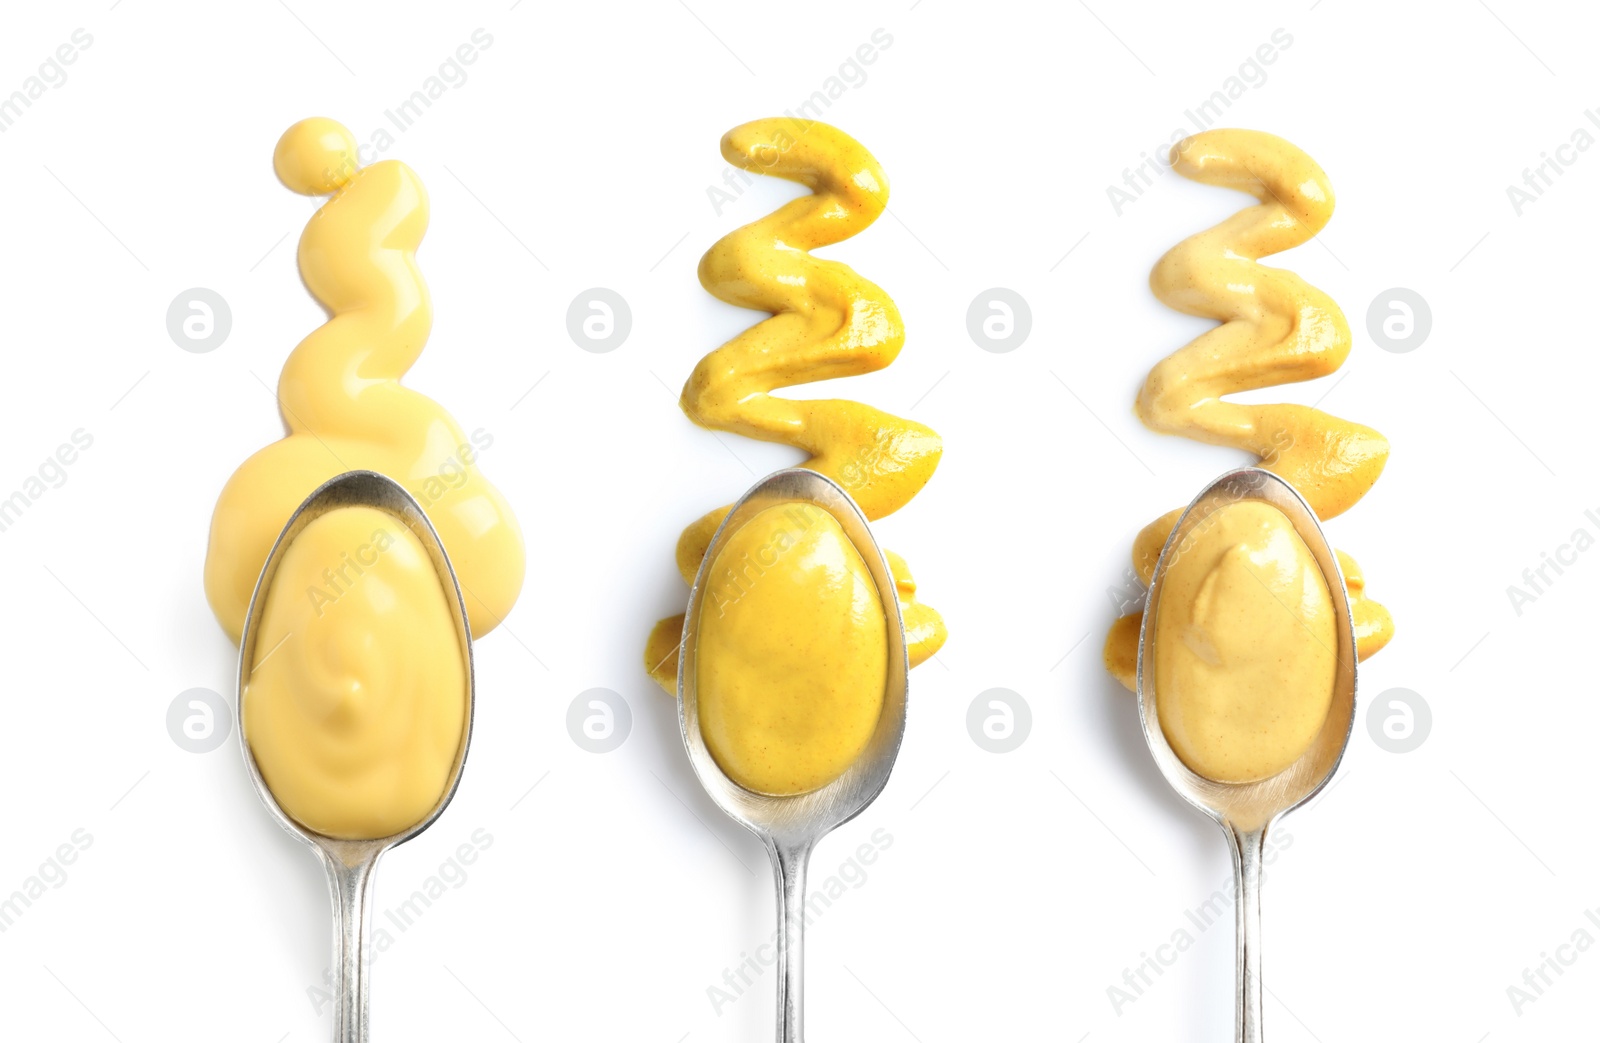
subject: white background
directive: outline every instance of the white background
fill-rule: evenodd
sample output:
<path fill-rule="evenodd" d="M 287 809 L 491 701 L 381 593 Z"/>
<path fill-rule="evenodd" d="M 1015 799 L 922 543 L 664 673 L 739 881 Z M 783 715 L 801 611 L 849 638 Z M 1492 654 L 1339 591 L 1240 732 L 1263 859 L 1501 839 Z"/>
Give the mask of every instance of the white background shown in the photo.
<path fill-rule="evenodd" d="M 284 1041 L 327 1036 L 308 992 L 327 966 L 329 908 L 319 867 L 257 804 L 233 740 L 208 755 L 185 752 L 167 734 L 168 704 L 194 686 L 231 694 L 234 651 L 206 608 L 200 579 L 210 508 L 229 473 L 281 430 L 269 390 L 288 351 L 323 319 L 294 272 L 294 242 L 312 206 L 274 181 L 270 153 L 282 129 L 308 114 L 336 116 L 364 137 L 480 26 L 493 46 L 384 156 L 409 162 L 432 192 L 432 226 L 419 258 L 437 309 L 433 340 L 406 382 L 495 438 L 481 465 L 518 511 L 529 542 L 529 581 L 507 627 L 481 641 L 476 742 L 458 798 L 430 832 L 386 858 L 376 888 L 380 921 L 480 827 L 493 846 L 375 965 L 375 1038 L 750 1040 L 770 1035 L 772 972 L 718 1013 L 706 990 L 774 929 L 763 850 L 705 799 L 684 762 L 672 705 L 639 664 L 647 630 L 686 598 L 671 559 L 680 528 L 796 454 L 693 427 L 675 393 L 699 356 L 760 317 L 718 304 L 697 286 L 695 262 L 712 241 L 799 191 L 767 182 L 715 213 L 722 132 L 802 102 L 880 27 L 894 42 L 826 115 L 874 151 L 894 184 L 891 217 L 830 251 L 894 295 L 910 336 L 888 371 L 795 393 L 857 398 L 929 423 L 945 437 L 945 460 L 924 493 L 877 529 L 950 624 L 946 651 L 914 673 L 910 731 L 893 779 L 875 806 L 823 844 L 812 867 L 818 885 L 878 828 L 894 843 L 808 935 L 809 1030 L 814 1040 L 1228 1039 L 1233 983 L 1231 920 L 1209 930 L 1134 1002 L 1117 1009 L 1107 993 L 1229 877 L 1223 836 L 1168 791 L 1141 743 L 1132 700 L 1101 670 L 1098 651 L 1134 532 L 1239 459 L 1231 452 L 1148 433 L 1130 411 L 1145 370 L 1208 325 L 1162 308 L 1145 281 L 1162 251 L 1249 201 L 1167 175 L 1117 217 L 1105 192 L 1281 27 L 1294 41 L 1224 119 L 1291 138 L 1328 170 L 1340 204 L 1319 244 L 1277 258 L 1344 306 L 1356 344 L 1339 376 L 1258 396 L 1320 404 L 1388 434 L 1394 457 L 1371 495 L 1329 527 L 1397 619 L 1398 637 L 1362 669 L 1362 715 L 1335 789 L 1291 818 L 1266 891 L 1267 1019 L 1276 1041 L 1569 1039 L 1594 1023 L 1600 952 L 1587 951 L 1535 1002 L 1515 1009 L 1506 989 L 1581 928 L 1600 897 L 1600 847 L 1586 822 L 1597 712 L 1588 669 L 1600 555 L 1585 555 L 1518 616 L 1505 591 L 1600 508 L 1591 473 L 1595 360 L 1590 314 L 1600 157 L 1585 153 L 1519 217 L 1505 194 L 1599 104 L 1594 13 L 1576 4 L 1226 3 L 744 3 L 371 5 L 102 2 L 12 10 L 0 40 L 0 94 L 15 89 L 80 26 L 94 37 L 69 74 L 0 136 L 4 298 L 0 496 L 12 492 L 79 427 L 95 444 L 0 540 L 6 678 L 0 895 L 20 885 L 79 827 L 94 843 L 0 939 L 0 1022 L 8 1039 Z M 634 315 L 629 340 L 609 355 L 580 351 L 565 329 L 568 303 L 594 285 L 624 294 Z M 618 691 L 632 707 L 631 736 L 609 755 L 581 751 L 564 724 L 570 702 L 592 686 Z M 1032 708 L 1032 734 L 1013 754 L 987 754 L 967 734 L 968 705 L 993 686 L 1016 690 Z M 1417 691 L 1432 709 L 1432 733 L 1415 753 L 1388 754 L 1367 734 L 1366 706 L 1393 687 Z M 180 351 L 165 329 L 169 302 L 198 285 L 230 302 L 232 335 L 209 355 Z M 965 330 L 968 304 L 995 285 L 1031 302 L 1031 335 L 1008 354 L 980 351 Z M 1369 304 L 1398 285 L 1432 305 L 1432 334 L 1410 354 L 1381 351 L 1366 330 Z"/>

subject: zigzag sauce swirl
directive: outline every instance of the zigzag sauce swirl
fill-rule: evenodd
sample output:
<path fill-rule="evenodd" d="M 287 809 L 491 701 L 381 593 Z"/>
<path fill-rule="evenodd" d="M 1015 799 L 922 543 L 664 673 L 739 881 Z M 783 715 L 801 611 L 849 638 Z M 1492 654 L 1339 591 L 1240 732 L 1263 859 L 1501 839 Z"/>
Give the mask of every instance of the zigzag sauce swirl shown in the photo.
<path fill-rule="evenodd" d="M 1307 242 L 1328 223 L 1335 202 L 1326 174 L 1304 153 L 1280 137 L 1253 131 L 1217 129 L 1185 140 L 1174 148 L 1174 169 L 1194 180 L 1248 192 L 1261 202 L 1180 243 L 1159 261 L 1151 276 L 1152 291 L 1171 308 L 1222 322 L 1164 360 L 1150 372 L 1135 409 L 1151 429 L 1253 452 L 1265 467 L 1292 483 L 1324 521 L 1341 513 L 1365 495 L 1380 475 L 1389 452 L 1387 441 L 1374 430 L 1298 404 L 1243 404 L 1224 401 L 1226 394 L 1321 377 L 1336 371 L 1348 355 L 1352 337 L 1337 304 L 1292 273 L 1258 264 L 1258 259 Z M 1364 579 L 1356 562 L 1340 552 L 1362 659 L 1376 652 L 1393 636 L 1388 610 L 1364 595 Z M 1141 614 L 1117 619 L 1107 638 L 1104 654 L 1107 668 L 1132 691 L 1134 687 Z M 1134 544 L 1134 568 L 1145 585 L 1151 581 L 1156 559 L 1181 512 L 1175 509 L 1142 530 Z"/>
<path fill-rule="evenodd" d="M 773 314 L 703 358 L 686 384 L 680 406 L 700 426 L 799 447 L 812 454 L 804 465 L 836 480 L 850 492 L 869 519 L 880 519 L 905 505 L 930 479 L 942 450 L 938 435 L 926 427 L 856 402 L 840 400 L 790 400 L 770 394 L 776 388 L 881 370 L 895 360 L 905 339 L 898 311 L 885 292 L 841 263 L 812 257 L 808 251 L 848 239 L 870 225 L 887 205 L 888 186 L 880 166 L 860 144 L 830 125 L 770 118 L 737 127 L 722 138 L 722 152 L 732 165 L 802 183 L 813 191 L 719 241 L 704 255 L 698 272 L 703 286 L 722 301 Z M 942 646 L 946 630 L 937 612 L 915 600 L 915 584 L 902 559 L 887 554 L 901 600 L 912 666 L 926 660 Z M 646 666 L 665 690 L 676 690 L 677 650 L 684 618 L 679 616 L 658 622 L 646 647 Z M 677 562 L 685 581 L 691 583 L 727 506 L 708 514 L 687 528 L 678 543 Z"/>

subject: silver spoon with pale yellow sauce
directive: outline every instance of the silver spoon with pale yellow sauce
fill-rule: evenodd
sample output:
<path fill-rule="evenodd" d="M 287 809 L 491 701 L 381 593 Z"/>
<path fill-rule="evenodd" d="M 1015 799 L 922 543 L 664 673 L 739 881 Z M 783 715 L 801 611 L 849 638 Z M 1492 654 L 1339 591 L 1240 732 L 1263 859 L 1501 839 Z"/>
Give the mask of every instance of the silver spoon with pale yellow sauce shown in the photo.
<path fill-rule="evenodd" d="M 351 471 L 321 485 L 293 512 L 266 559 L 242 624 L 236 712 L 241 746 L 253 788 L 279 825 L 313 849 L 327 872 L 334 915 L 334 985 L 333 1038 L 336 1043 L 365 1043 L 369 1038 L 371 880 L 383 854 L 426 830 L 453 800 L 467 755 L 473 715 L 474 673 L 469 619 L 456 575 L 438 533 L 417 501 L 398 481 L 372 471 Z M 346 548 L 371 547 L 382 545 L 360 587 L 346 592 L 330 610 L 309 604 L 304 593 Z"/>
<path fill-rule="evenodd" d="M 328 871 L 335 912 L 335 1040 L 356 1043 L 367 1039 L 368 909 L 372 874 L 383 851 L 423 831 L 449 802 L 459 779 L 470 735 L 473 702 L 472 639 L 498 626 L 516 599 L 524 574 L 522 538 L 510 506 L 477 469 L 478 444 L 436 402 L 400 383 L 428 341 L 433 309 L 415 257 L 428 223 L 427 195 L 416 173 L 395 159 L 360 167 L 355 138 L 334 120 L 314 116 L 289 128 L 274 150 L 273 167 L 286 186 L 303 195 L 329 197 L 309 221 L 297 252 L 304 284 L 331 314 L 289 354 L 276 393 L 287 435 L 254 454 L 228 479 L 213 514 L 205 571 L 205 593 L 223 629 L 240 644 L 238 727 L 251 780 L 278 823 L 315 849 Z"/>
<path fill-rule="evenodd" d="M 1260 885 L 1267 834 L 1277 820 L 1318 793 L 1333 776 L 1349 740 L 1356 698 L 1357 642 L 1345 576 L 1314 511 L 1287 480 L 1257 467 L 1228 472 L 1206 487 L 1179 518 L 1156 562 L 1137 647 L 1137 695 L 1143 734 L 1161 772 L 1182 797 L 1217 822 L 1229 838 L 1236 878 L 1237 954 L 1236 1040 L 1260 1043 L 1262 1015 Z"/>

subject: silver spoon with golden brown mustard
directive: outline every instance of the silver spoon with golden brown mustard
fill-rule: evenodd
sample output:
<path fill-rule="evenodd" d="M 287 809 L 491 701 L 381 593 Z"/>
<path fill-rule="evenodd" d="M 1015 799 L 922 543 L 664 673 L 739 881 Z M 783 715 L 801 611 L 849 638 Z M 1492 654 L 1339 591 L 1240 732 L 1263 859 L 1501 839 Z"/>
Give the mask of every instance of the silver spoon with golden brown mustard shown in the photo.
<path fill-rule="evenodd" d="M 1226 473 L 1207 486 L 1188 507 L 1167 539 L 1156 565 L 1141 626 L 1138 662 L 1138 703 L 1143 733 L 1158 767 L 1179 795 L 1219 824 L 1229 839 L 1235 869 L 1237 934 L 1236 1039 L 1239 1043 L 1262 1043 L 1261 939 L 1260 934 L 1262 861 L 1269 829 L 1284 815 L 1308 801 L 1331 780 L 1348 744 L 1354 717 L 1357 680 L 1355 634 L 1341 568 L 1314 512 L 1292 486 L 1276 475 L 1259 468 L 1243 468 Z M 1310 552 L 1332 599 L 1335 637 L 1332 699 L 1319 731 L 1299 758 L 1269 778 L 1243 783 L 1218 782 L 1194 773 L 1174 751 L 1162 726 L 1155 682 L 1155 653 L 1164 583 L 1175 560 L 1188 549 L 1220 509 L 1245 501 L 1262 501 L 1281 512 Z"/>

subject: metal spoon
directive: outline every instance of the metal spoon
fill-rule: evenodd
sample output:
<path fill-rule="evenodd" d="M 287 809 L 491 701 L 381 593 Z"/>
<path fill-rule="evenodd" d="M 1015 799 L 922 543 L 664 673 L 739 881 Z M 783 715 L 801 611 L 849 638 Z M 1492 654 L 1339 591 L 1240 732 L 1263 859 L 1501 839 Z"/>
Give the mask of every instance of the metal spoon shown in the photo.
<path fill-rule="evenodd" d="M 761 838 L 774 865 L 779 926 L 778 955 L 777 1038 L 780 1043 L 800 1043 L 803 1039 L 803 943 L 807 867 L 814 845 L 826 834 L 861 813 L 885 787 L 905 731 L 909 667 L 896 585 L 866 519 L 850 496 L 835 482 L 813 471 L 797 468 L 779 471 L 760 481 L 729 511 L 706 552 L 689 599 L 680 651 L 678 681 L 680 729 L 691 765 L 703 787 L 724 812 Z M 818 790 L 795 796 L 769 796 L 745 790 L 725 775 L 705 746 L 698 719 L 696 653 L 698 619 L 710 569 L 726 541 L 761 510 L 790 503 L 810 503 L 835 517 L 871 574 L 887 621 L 888 653 L 882 712 L 866 748 L 843 775 Z"/>
<path fill-rule="evenodd" d="M 470 740 L 474 694 L 472 644 L 457 578 L 435 530 L 416 500 L 398 482 L 372 471 L 351 471 L 333 478 L 314 491 L 291 516 L 268 557 L 254 590 L 241 641 L 238 694 L 235 711 L 244 759 L 256 792 L 280 826 L 312 847 L 327 870 L 334 915 L 335 1008 L 333 1026 L 333 1043 L 367 1043 L 369 1027 L 369 930 L 371 879 L 382 854 L 425 830 L 439 815 L 455 795 Z M 448 785 L 428 817 L 401 833 L 375 840 L 341 840 L 314 833 L 290 818 L 278 804 L 263 779 L 249 744 L 242 697 L 252 669 L 261 613 L 282 555 L 308 523 L 334 509 L 359 506 L 374 507 L 402 520 L 428 552 L 444 587 L 460 640 L 466 672 L 467 709 L 463 731 Z"/>
<path fill-rule="evenodd" d="M 1202 490 L 1186 510 L 1166 542 L 1156 566 L 1141 627 L 1138 662 L 1138 703 L 1144 737 L 1164 777 L 1183 798 L 1217 822 L 1229 838 L 1235 871 L 1237 930 L 1236 1040 L 1240 1043 L 1262 1043 L 1262 997 L 1260 928 L 1262 859 L 1268 830 L 1282 816 L 1309 800 L 1331 780 L 1349 742 L 1356 700 L 1357 668 L 1354 630 L 1341 568 L 1315 514 L 1294 488 L 1278 476 L 1259 468 L 1245 468 L 1227 472 Z M 1286 516 L 1317 562 L 1333 601 L 1336 619 L 1336 670 L 1332 703 L 1321 730 L 1301 758 L 1277 775 L 1251 783 L 1218 783 L 1191 772 L 1171 749 L 1162 730 L 1154 687 L 1153 651 L 1158 611 L 1166 569 L 1192 534 L 1219 508 L 1243 500 L 1258 500 L 1274 506 Z"/>

